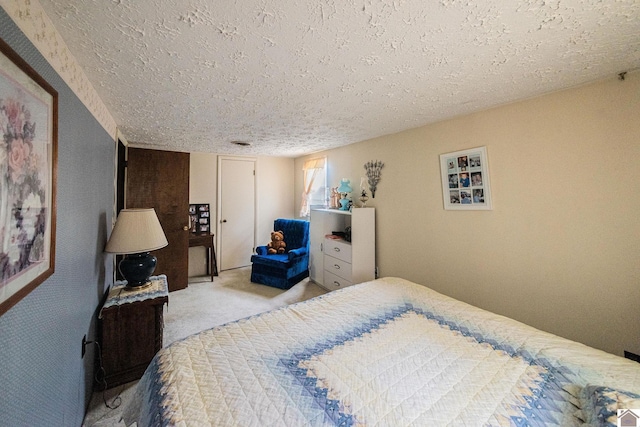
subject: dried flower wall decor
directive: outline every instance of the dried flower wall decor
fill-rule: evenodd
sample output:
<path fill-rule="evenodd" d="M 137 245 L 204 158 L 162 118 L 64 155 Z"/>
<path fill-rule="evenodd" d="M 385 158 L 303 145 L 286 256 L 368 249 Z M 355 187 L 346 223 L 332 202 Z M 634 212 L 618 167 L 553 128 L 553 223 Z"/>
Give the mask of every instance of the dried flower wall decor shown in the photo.
<path fill-rule="evenodd" d="M 376 160 L 374 161 L 370 161 L 364 164 L 364 168 L 368 179 L 368 184 L 373 198 L 375 198 L 375 194 L 379 180 L 381 179 L 381 170 L 384 165 L 381 161 Z"/>

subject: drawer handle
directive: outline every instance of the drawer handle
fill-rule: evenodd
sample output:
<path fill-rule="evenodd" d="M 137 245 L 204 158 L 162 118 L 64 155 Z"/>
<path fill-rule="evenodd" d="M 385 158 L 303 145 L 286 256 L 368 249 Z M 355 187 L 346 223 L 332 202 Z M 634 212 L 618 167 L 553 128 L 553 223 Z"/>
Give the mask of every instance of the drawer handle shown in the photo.
<path fill-rule="evenodd" d="M 339 270 L 340 269 L 340 265 L 336 264 L 334 264 L 334 268 Z"/>
<path fill-rule="evenodd" d="M 334 283 L 334 285 L 339 287 L 340 286 L 342 285 L 338 282 L 336 281 L 332 282 Z"/>
<path fill-rule="evenodd" d="M 340 248 L 336 247 L 334 247 L 334 251 L 336 252 L 340 252 Z"/>

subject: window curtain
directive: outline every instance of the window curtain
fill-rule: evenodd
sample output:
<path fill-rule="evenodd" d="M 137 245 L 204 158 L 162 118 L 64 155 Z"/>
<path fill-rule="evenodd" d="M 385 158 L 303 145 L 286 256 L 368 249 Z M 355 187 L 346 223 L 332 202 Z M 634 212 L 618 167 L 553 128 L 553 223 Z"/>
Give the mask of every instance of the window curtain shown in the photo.
<path fill-rule="evenodd" d="M 310 213 L 310 209 L 309 196 L 313 188 L 314 180 L 319 174 L 324 172 L 325 164 L 325 158 L 317 158 L 305 161 L 303 165 L 303 189 L 300 213 L 300 217 L 307 217 Z"/>

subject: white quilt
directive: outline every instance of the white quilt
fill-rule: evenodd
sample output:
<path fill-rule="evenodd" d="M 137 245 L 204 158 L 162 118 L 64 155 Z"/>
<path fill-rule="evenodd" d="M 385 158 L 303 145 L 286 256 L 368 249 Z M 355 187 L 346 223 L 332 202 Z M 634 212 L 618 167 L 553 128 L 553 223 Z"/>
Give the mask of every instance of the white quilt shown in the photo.
<path fill-rule="evenodd" d="M 202 426 L 441 426 L 578 425 L 611 416 L 612 405 L 589 405 L 589 397 L 582 393 L 589 384 L 640 395 L 640 364 L 549 334 L 447 297 L 427 288 L 399 278 L 386 278 L 332 292 L 317 298 L 198 333 L 160 351 L 138 385 L 137 399 L 126 411 L 126 423 L 137 421 L 139 427 L 155 425 Z"/>

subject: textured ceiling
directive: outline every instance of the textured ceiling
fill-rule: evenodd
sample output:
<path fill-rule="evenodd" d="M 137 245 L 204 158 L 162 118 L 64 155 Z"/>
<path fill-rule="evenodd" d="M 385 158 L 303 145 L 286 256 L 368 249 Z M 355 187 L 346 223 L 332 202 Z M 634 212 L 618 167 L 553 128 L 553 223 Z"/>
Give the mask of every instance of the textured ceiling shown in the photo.
<path fill-rule="evenodd" d="M 295 156 L 347 144 L 596 80 L 640 67 L 640 2 L 636 0 L 476 0 L 403 0 L 389 1 L 367 0 L 199 0 L 169 2 L 165 0 L 39 0 L 109 110 L 126 139 L 138 146 L 179 151 Z M 238 147 L 229 141 L 250 141 L 250 147 Z"/>

